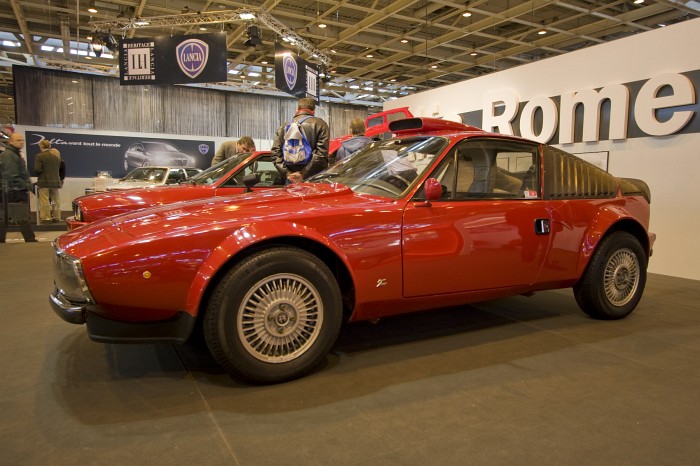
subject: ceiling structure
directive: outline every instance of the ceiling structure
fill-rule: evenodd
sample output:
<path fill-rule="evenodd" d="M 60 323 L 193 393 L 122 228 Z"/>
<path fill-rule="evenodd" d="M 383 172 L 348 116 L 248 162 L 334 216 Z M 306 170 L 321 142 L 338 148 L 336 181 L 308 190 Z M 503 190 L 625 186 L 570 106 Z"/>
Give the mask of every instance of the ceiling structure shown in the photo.
<path fill-rule="evenodd" d="M 10 6 L 0 10 L 0 124 L 14 124 L 12 64 L 28 65 L 115 76 L 119 76 L 116 51 L 107 49 L 98 58 L 92 51 L 88 36 L 125 38 L 207 33 L 223 30 L 227 32 L 228 82 L 207 86 L 247 92 L 277 93 L 274 84 L 274 43 L 283 41 L 284 34 L 296 37 L 297 45 L 286 44 L 308 61 L 328 66 L 328 82 L 322 83 L 321 100 L 380 107 L 386 100 L 461 81 L 661 27 L 700 16 L 700 2 L 684 0 L 566 0 L 562 1 L 540 0 L 323 0 L 205 1 L 183 0 L 2 0 Z M 254 46 L 247 40 L 249 24 L 259 26 L 261 43 Z M 242 9 L 252 9 L 260 14 L 253 20 L 243 20 L 236 13 Z"/>

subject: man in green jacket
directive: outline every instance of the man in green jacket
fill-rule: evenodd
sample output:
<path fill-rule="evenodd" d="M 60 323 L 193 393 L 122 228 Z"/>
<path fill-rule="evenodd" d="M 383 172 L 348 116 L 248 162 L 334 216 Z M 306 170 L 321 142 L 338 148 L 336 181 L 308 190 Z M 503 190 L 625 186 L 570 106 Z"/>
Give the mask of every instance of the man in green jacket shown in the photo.
<path fill-rule="evenodd" d="M 39 142 L 40 153 L 36 156 L 34 169 L 38 178 L 37 182 L 40 220 L 42 222 L 57 222 L 61 220 L 61 216 L 59 190 L 61 186 L 60 170 L 61 160 L 61 156 L 58 150 L 51 147 L 50 141 L 44 139 Z"/>

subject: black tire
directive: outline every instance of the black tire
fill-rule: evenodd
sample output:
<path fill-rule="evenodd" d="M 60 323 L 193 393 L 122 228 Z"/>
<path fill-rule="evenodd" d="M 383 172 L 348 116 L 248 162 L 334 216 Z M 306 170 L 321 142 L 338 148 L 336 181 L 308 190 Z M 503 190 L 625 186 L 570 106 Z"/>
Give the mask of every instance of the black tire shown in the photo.
<path fill-rule="evenodd" d="M 216 287 L 205 311 L 203 326 L 206 343 L 213 356 L 225 370 L 253 381 L 265 383 L 277 383 L 302 376 L 320 363 L 336 341 L 342 321 L 342 299 L 337 281 L 326 265 L 315 256 L 301 249 L 290 247 L 277 247 L 254 254 L 232 268 Z"/>
<path fill-rule="evenodd" d="M 644 290 L 647 276 L 647 258 L 644 249 L 634 236 L 625 232 L 616 232 L 604 238 L 595 251 L 582 277 L 573 289 L 577 303 L 584 312 L 593 318 L 607 320 L 612 320 L 624 318 L 634 310 L 640 300 Z"/>

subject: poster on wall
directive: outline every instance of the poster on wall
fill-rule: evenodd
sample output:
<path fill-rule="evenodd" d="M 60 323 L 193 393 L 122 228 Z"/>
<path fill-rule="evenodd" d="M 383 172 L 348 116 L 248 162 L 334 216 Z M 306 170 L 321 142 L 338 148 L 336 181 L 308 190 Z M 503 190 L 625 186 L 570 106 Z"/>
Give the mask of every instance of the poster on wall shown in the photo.
<path fill-rule="evenodd" d="M 318 67 L 297 56 L 296 54 L 287 49 L 282 44 L 275 42 L 275 87 L 281 91 L 299 98 L 311 98 L 318 102 L 319 100 L 319 74 Z"/>
<path fill-rule="evenodd" d="M 121 85 L 148 84 L 180 84 L 222 82 L 227 81 L 226 66 L 226 32 L 220 32 L 211 34 L 168 36 L 162 36 L 153 38 L 125 39 L 120 41 L 119 67 Z"/>
<path fill-rule="evenodd" d="M 109 172 L 113 178 L 121 178 L 134 168 L 146 165 L 155 166 L 189 166 L 204 169 L 209 167 L 213 158 L 215 144 L 213 140 L 186 140 L 162 138 L 128 137 L 93 134 L 59 133 L 40 131 L 27 131 L 25 135 L 27 160 L 30 175 L 34 176 L 33 170 L 35 157 L 40 152 L 38 143 L 45 139 L 51 142 L 53 148 L 59 151 L 66 164 L 66 177 L 89 178 L 94 177 L 97 172 Z"/>

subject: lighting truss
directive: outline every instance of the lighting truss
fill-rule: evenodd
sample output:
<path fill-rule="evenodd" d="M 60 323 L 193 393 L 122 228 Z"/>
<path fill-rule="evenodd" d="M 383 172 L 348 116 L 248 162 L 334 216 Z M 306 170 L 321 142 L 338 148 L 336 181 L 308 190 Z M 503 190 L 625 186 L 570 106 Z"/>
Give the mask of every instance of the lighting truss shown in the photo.
<path fill-rule="evenodd" d="M 146 28 L 210 24 L 248 21 L 241 19 L 241 15 L 253 16 L 256 22 L 260 23 L 280 36 L 292 42 L 301 50 L 315 58 L 325 66 L 330 68 L 331 62 L 330 57 L 319 50 L 313 44 L 297 34 L 294 30 L 286 26 L 264 10 L 259 8 L 240 8 L 242 9 L 208 12 L 194 12 L 172 15 L 149 17 L 137 17 L 111 20 L 95 21 L 90 23 L 95 30 L 106 32 L 119 30 L 140 29 Z"/>

